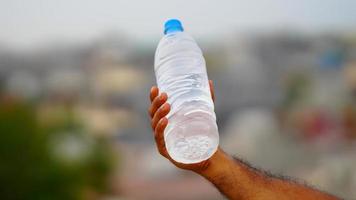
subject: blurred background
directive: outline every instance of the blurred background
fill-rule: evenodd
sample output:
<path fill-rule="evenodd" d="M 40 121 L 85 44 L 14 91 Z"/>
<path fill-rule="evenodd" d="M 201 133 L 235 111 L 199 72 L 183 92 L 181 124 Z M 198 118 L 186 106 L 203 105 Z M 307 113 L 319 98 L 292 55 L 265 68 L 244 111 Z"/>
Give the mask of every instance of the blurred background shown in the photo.
<path fill-rule="evenodd" d="M 150 87 L 155 84 L 153 69 L 154 52 L 163 31 L 163 23 L 170 18 L 180 18 L 186 30 L 194 37 L 203 50 L 207 63 L 209 78 L 215 82 L 216 108 L 222 148 L 231 154 L 274 173 L 295 177 L 320 189 L 347 199 L 356 198 L 356 2 L 351 0 L 318 0 L 310 1 L 254 0 L 188 1 L 178 0 L 132 1 L 112 0 L 102 1 L 0 0 L 0 199 L 119 199 L 123 200 L 204 199 L 224 199 L 217 190 L 202 178 L 192 173 L 177 169 L 157 153 L 154 144 L 147 111 L 149 104 L 148 96 Z"/>

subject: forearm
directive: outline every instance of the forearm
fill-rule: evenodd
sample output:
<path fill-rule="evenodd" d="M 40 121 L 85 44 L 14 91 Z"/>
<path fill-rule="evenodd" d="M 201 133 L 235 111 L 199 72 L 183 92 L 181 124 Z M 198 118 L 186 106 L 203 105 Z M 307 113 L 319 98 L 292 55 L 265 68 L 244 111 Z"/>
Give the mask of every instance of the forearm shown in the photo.
<path fill-rule="evenodd" d="M 267 199 L 337 199 L 337 198 L 305 186 L 287 180 L 283 180 L 269 176 L 264 173 L 254 169 L 245 164 L 244 163 L 234 159 L 219 149 L 210 160 L 209 166 L 205 169 L 198 172 L 201 175 L 207 179 L 212 183 L 225 195 L 230 199 L 249 199 L 253 200 L 262 199 L 266 200 Z"/>

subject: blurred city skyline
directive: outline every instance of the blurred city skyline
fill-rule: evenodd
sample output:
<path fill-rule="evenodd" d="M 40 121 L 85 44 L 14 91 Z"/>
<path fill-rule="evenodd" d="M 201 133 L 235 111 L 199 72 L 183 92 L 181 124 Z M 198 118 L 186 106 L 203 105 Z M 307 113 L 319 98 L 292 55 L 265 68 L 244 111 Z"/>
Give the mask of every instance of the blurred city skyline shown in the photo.
<path fill-rule="evenodd" d="M 324 1 L 320 0 L 312 1 L 291 1 L 287 4 L 282 0 L 244 1 L 232 1 L 226 0 L 217 2 L 195 1 L 166 1 L 162 0 L 148 1 L 115 1 L 111 0 L 103 2 L 78 0 L 74 1 L 47 1 L 37 0 L 23 1 L 16 0 L 12 1 L 1 1 L 0 12 L 0 45 L 13 48 L 28 49 L 45 45 L 54 41 L 81 42 L 85 43 L 94 39 L 110 33 L 125 35 L 138 42 L 156 43 L 161 36 L 163 23 L 170 18 L 178 18 L 182 20 L 186 29 L 197 38 L 219 38 L 239 32 L 247 32 L 252 30 L 267 31 L 282 29 L 299 30 L 305 32 L 317 32 L 354 31 L 356 26 L 356 12 L 353 11 L 356 6 L 356 2 L 351 0 L 334 1 L 330 0 Z"/>

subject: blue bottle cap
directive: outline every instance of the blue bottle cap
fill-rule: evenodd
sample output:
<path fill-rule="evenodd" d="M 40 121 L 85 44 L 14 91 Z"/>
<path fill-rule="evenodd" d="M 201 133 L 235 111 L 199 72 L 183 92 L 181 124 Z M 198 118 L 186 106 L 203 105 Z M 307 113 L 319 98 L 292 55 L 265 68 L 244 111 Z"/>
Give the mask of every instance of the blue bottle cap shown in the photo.
<path fill-rule="evenodd" d="M 164 32 L 165 36 L 166 34 L 179 31 L 179 32 L 183 32 L 183 27 L 180 21 L 176 19 L 171 19 L 167 21 L 166 22 L 164 26 Z"/>

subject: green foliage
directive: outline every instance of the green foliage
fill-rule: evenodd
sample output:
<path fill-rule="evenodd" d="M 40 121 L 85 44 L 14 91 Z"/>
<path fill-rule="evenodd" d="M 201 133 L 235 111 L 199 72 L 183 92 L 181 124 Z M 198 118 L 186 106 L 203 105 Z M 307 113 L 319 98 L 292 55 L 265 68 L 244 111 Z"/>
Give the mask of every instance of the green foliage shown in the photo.
<path fill-rule="evenodd" d="M 83 190 L 89 188 L 95 192 L 103 192 L 106 188 L 106 179 L 112 167 L 112 161 L 110 157 L 110 150 L 106 140 L 102 139 L 93 140 L 91 154 L 83 161 L 79 163 L 69 164 L 56 159 L 51 153 L 51 139 L 53 135 L 58 134 L 63 130 L 68 130 L 72 131 L 80 128 L 79 126 L 71 125 L 66 122 L 55 128 L 41 128 L 36 120 L 34 108 L 30 106 L 19 103 L 0 103 L 0 199 L 34 199 L 39 200 L 52 199 L 83 199 Z"/>
<path fill-rule="evenodd" d="M 303 74 L 292 74 L 286 83 L 286 91 L 285 98 L 283 104 L 284 107 L 288 107 L 292 106 L 299 101 L 300 101 L 304 98 L 305 98 L 307 90 L 310 85 L 311 84 L 308 76 Z"/>

